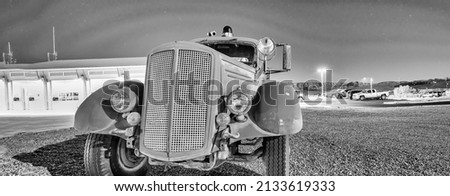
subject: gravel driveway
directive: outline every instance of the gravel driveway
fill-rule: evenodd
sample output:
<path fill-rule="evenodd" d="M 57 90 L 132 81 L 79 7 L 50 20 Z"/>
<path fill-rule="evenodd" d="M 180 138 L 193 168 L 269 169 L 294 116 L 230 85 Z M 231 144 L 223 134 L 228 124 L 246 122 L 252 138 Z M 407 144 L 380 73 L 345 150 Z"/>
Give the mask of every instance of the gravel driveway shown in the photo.
<path fill-rule="evenodd" d="M 20 133 L 12 137 L 4 138 L 0 138 L 0 144 L 3 144 L 0 148 L 0 175 L 53 175 L 76 176 L 84 176 L 83 155 L 84 145 L 87 135 L 81 134 L 77 131 L 73 129 L 61 129 L 61 130 L 33 133 Z M 203 175 L 224 176 L 243 175 L 247 176 L 256 175 L 261 175 L 262 169 L 262 163 L 258 162 L 255 164 L 235 164 L 225 163 L 216 169 L 209 171 L 200 171 L 192 169 L 187 169 L 179 167 L 171 167 L 168 171 L 164 171 L 164 167 L 160 166 L 152 166 L 147 175 L 168 176 L 189 175 Z"/>

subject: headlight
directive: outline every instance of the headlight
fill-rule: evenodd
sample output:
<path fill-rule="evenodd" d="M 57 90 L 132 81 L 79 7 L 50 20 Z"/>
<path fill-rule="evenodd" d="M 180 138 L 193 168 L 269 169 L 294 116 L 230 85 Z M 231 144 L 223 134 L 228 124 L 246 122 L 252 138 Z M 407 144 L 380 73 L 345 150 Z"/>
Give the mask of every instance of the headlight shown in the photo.
<path fill-rule="evenodd" d="M 227 102 L 227 106 L 231 113 L 238 115 L 241 115 L 246 113 L 250 110 L 251 106 L 251 98 L 240 90 L 234 90 L 228 97 Z"/>
<path fill-rule="evenodd" d="M 124 88 L 118 90 L 114 93 L 111 95 L 111 99 L 110 100 L 112 108 L 116 111 L 120 113 L 123 113 L 131 111 L 136 105 L 137 101 L 137 97 L 135 93 L 129 88 L 128 87 L 124 87 Z"/>
<path fill-rule="evenodd" d="M 134 126 L 140 123 L 141 117 L 139 113 L 137 112 L 133 112 L 129 114 L 128 115 L 126 118 L 126 119 L 128 123 L 129 124 L 133 126 Z"/>
<path fill-rule="evenodd" d="M 225 113 L 219 113 L 216 117 L 216 122 L 219 127 L 223 127 L 229 124 L 231 120 L 229 114 Z"/>
<path fill-rule="evenodd" d="M 263 37 L 265 38 L 260 39 L 257 46 L 258 52 L 261 54 L 260 57 L 264 57 L 260 60 L 271 60 L 275 55 L 275 49 L 276 45 L 274 41 L 271 39 L 267 37 Z"/>

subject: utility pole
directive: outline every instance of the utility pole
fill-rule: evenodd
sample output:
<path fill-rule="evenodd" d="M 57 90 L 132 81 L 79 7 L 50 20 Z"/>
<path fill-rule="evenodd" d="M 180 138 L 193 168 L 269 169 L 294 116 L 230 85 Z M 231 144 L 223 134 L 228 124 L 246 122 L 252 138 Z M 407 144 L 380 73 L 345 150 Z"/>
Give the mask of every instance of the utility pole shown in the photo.
<path fill-rule="evenodd" d="M 12 56 L 11 48 L 10 43 L 9 41 L 8 44 L 8 55 L 11 56 Z"/>
<path fill-rule="evenodd" d="M 52 61 L 57 60 L 56 44 L 55 41 L 55 28 L 53 25 L 52 43 L 53 41 L 53 53 L 49 53 L 49 52 L 47 53 L 48 61 Z"/>
<path fill-rule="evenodd" d="M 446 89 L 448 89 L 448 82 L 449 78 L 447 76 L 446 78 Z"/>
<path fill-rule="evenodd" d="M 322 69 L 318 69 L 318 71 L 321 75 L 321 97 L 324 97 L 324 81 L 323 74 L 324 74 L 326 70 L 325 68 L 320 68 Z"/>
<path fill-rule="evenodd" d="M 372 92 L 373 87 L 372 89 L 373 82 L 373 78 L 370 78 L 370 89 L 372 94 L 373 90 Z"/>
<path fill-rule="evenodd" d="M 325 72 L 321 71 L 321 95 L 323 98 L 324 94 L 324 86 L 323 73 Z"/>
<path fill-rule="evenodd" d="M 14 64 L 15 62 L 14 58 L 13 57 L 13 52 L 11 50 L 11 45 L 9 41 L 8 43 L 8 52 L 7 54 L 3 53 L 3 62 L 6 64 Z"/>

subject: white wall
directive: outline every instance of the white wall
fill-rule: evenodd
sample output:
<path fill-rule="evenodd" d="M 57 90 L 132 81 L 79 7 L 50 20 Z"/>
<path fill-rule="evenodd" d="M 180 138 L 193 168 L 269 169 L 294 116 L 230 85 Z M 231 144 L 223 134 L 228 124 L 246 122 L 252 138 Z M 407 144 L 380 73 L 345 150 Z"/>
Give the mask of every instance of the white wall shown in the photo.
<path fill-rule="evenodd" d="M 50 98 L 52 100 L 53 100 L 53 97 L 58 97 L 62 93 L 77 92 L 79 95 L 79 99 L 78 101 L 74 100 L 68 101 L 59 100 L 57 101 L 52 101 L 52 104 L 53 111 L 64 112 L 75 112 L 77 108 L 82 102 L 84 98 L 84 85 L 83 80 L 79 79 L 75 80 L 56 80 L 52 81 L 52 94 Z"/>
<path fill-rule="evenodd" d="M 35 101 L 29 101 L 29 106 L 30 110 L 40 110 L 38 111 L 45 110 L 44 102 L 45 104 L 44 91 L 42 81 L 13 81 L 13 89 L 12 98 L 17 97 L 21 100 L 19 101 L 13 101 L 13 110 L 17 111 L 21 111 L 24 110 L 23 95 L 22 97 L 23 91 L 23 89 L 26 89 L 28 96 L 25 98 L 27 99 L 30 97 L 34 97 Z"/>
<path fill-rule="evenodd" d="M 4 80 L 0 80 L 0 111 L 2 111 L 6 110 L 7 106 L 4 104 L 6 104 L 5 99 L 5 84 Z"/>
<path fill-rule="evenodd" d="M 46 112 L 46 109 L 44 93 L 44 87 L 43 82 L 39 80 L 33 81 L 13 81 L 13 97 L 19 97 L 21 101 L 13 101 L 13 111 L 8 111 L 5 105 L 5 86 L 3 80 L 0 83 L 0 112 L 4 113 L 17 112 Z M 52 93 L 49 98 L 51 100 L 55 97 L 59 97 L 60 93 L 77 92 L 79 93 L 79 101 L 63 101 L 61 100 L 52 102 L 53 111 L 58 112 L 70 113 L 75 112 L 79 105 L 81 104 L 85 97 L 84 92 L 84 83 L 82 79 L 75 80 L 56 80 L 52 81 Z M 112 79 L 91 79 L 91 92 L 94 92 L 103 86 L 105 82 Z M 35 101 L 29 101 L 29 110 L 25 111 L 24 110 L 22 99 L 22 92 L 25 87 L 29 97 L 34 97 Z M 135 78 L 142 82 L 144 78 Z M 112 80 L 122 80 L 122 78 L 115 78 Z M 50 90 L 50 84 L 49 87 Z"/>

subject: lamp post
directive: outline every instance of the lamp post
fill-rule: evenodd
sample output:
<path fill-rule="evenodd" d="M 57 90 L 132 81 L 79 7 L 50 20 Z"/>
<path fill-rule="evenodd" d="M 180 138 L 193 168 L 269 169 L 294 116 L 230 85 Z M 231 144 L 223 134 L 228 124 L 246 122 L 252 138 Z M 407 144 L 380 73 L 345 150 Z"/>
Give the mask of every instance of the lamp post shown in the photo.
<path fill-rule="evenodd" d="M 319 69 L 318 70 L 318 71 L 321 75 L 321 97 L 325 96 L 324 95 L 324 87 L 323 74 L 326 70 L 325 68 L 321 68 Z"/>
<path fill-rule="evenodd" d="M 446 91 L 448 88 L 448 83 L 449 79 L 450 78 L 446 77 Z"/>
<path fill-rule="evenodd" d="M 373 91 L 372 90 L 373 78 L 370 78 L 370 89 L 372 93 Z"/>

